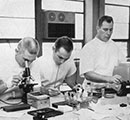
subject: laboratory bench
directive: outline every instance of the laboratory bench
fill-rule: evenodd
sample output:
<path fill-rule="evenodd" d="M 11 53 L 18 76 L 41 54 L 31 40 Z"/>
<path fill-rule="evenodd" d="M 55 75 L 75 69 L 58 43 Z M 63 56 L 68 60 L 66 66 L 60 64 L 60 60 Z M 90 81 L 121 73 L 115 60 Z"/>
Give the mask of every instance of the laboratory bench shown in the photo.
<path fill-rule="evenodd" d="M 47 119 L 50 120 L 86 120 L 130 120 L 130 106 L 128 103 L 128 101 L 127 96 L 120 96 L 120 97 L 116 95 L 115 94 L 113 98 L 106 98 L 102 97 L 99 99 L 98 99 L 97 103 L 91 102 L 89 104 L 90 107 L 88 108 L 81 108 L 77 110 L 78 109 L 74 109 L 69 106 L 62 106 L 58 107 L 58 110 L 65 112 L 61 115 L 55 117 L 51 117 Z M 28 114 L 29 111 L 37 110 L 35 108 L 31 107 L 30 109 L 17 111 L 15 112 L 6 112 L 2 110 L 4 109 L 0 109 L 0 120 L 33 120 L 33 116 Z M 60 95 L 52 97 L 50 97 L 50 108 L 54 108 L 52 106 L 52 103 L 63 101 L 64 101 L 64 96 L 65 95 L 61 94 Z M 0 102 L 0 106 L 5 106 L 6 104 L 2 102 Z M 19 100 L 16 99 L 12 101 L 14 102 L 18 102 Z"/>

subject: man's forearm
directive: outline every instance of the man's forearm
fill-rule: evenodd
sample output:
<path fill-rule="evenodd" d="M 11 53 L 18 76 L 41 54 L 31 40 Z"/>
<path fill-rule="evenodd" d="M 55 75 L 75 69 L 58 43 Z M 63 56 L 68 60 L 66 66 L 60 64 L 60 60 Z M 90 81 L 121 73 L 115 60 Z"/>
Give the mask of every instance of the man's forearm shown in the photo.
<path fill-rule="evenodd" d="M 77 77 L 76 78 L 76 73 L 73 74 L 73 75 L 67 78 L 66 78 L 64 82 L 67 83 L 68 86 L 72 88 L 76 85 L 76 81 Z"/>
<path fill-rule="evenodd" d="M 107 83 L 108 81 L 108 76 L 101 75 L 92 71 L 88 71 L 90 72 L 86 72 L 84 75 L 86 79 L 93 82 L 102 83 Z"/>

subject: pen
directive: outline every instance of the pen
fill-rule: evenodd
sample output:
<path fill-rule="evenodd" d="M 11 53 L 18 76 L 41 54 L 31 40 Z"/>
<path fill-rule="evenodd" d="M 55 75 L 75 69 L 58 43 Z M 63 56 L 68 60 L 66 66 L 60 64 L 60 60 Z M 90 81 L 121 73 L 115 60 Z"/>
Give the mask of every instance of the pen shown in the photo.
<path fill-rule="evenodd" d="M 120 118 L 116 116 L 116 118 L 119 120 L 123 120 L 121 119 Z"/>
<path fill-rule="evenodd" d="M 94 109 L 88 107 L 88 109 L 94 112 Z"/>

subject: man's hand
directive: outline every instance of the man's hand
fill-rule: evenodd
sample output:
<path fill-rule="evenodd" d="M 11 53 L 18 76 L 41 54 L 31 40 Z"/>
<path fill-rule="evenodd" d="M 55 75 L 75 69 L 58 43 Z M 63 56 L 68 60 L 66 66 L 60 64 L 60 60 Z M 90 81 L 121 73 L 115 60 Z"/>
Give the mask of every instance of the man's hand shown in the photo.
<path fill-rule="evenodd" d="M 115 75 L 109 78 L 109 87 L 115 89 L 113 90 L 119 91 L 121 87 L 121 83 L 123 80 L 121 76 L 119 75 Z"/>
<path fill-rule="evenodd" d="M 119 75 L 115 75 L 110 77 L 109 76 L 109 81 L 107 82 L 111 83 L 120 84 L 123 80 L 121 76 Z"/>
<path fill-rule="evenodd" d="M 14 75 L 12 79 L 12 86 L 18 86 L 19 82 L 23 80 L 22 75 Z"/>
<path fill-rule="evenodd" d="M 50 80 L 44 80 L 41 82 L 42 86 L 41 89 L 42 87 L 42 92 L 51 96 L 54 96 L 59 95 L 60 92 L 59 89 L 58 89 L 61 84 L 60 85 L 58 84 L 59 85 L 55 84 L 59 82 L 59 79 L 58 81 L 50 82 L 48 81 Z"/>
<path fill-rule="evenodd" d="M 41 85 L 42 86 L 44 87 L 48 85 L 49 84 L 49 80 L 42 80 Z"/>

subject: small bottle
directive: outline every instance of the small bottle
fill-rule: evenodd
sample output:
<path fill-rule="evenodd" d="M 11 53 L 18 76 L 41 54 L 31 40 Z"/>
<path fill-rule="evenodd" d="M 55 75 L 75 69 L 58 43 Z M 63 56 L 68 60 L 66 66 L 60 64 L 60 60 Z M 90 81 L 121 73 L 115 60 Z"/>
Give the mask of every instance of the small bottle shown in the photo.
<path fill-rule="evenodd" d="M 103 99 L 105 96 L 105 88 L 102 88 L 101 91 L 101 95 Z"/>
<path fill-rule="evenodd" d="M 87 92 L 89 97 L 90 96 L 92 95 L 91 83 L 87 83 L 86 87 L 85 85 L 85 89 Z"/>
<path fill-rule="evenodd" d="M 98 101 L 98 104 L 103 105 L 105 105 L 105 99 L 106 101 L 105 96 L 105 88 L 102 88 L 101 91 L 101 97 Z"/>

